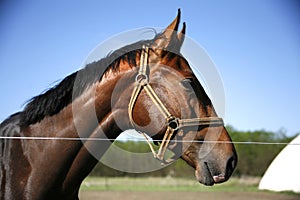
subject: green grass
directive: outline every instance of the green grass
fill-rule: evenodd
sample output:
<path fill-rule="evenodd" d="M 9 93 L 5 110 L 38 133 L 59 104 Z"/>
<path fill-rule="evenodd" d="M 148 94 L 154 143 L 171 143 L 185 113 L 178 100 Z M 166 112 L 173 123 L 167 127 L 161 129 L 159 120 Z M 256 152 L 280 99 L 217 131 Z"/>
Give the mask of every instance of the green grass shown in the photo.
<path fill-rule="evenodd" d="M 152 177 L 146 178 L 133 178 L 129 177 L 119 178 L 106 178 L 92 177 L 88 177 L 83 183 L 80 190 L 88 190 L 101 191 L 105 190 L 112 191 L 192 191 L 215 192 L 219 192 L 242 191 L 259 191 L 257 188 L 257 182 L 242 181 L 239 179 L 231 178 L 228 182 L 210 187 L 211 186 L 204 186 L 192 179 L 176 178 L 167 177 L 161 178 Z"/>

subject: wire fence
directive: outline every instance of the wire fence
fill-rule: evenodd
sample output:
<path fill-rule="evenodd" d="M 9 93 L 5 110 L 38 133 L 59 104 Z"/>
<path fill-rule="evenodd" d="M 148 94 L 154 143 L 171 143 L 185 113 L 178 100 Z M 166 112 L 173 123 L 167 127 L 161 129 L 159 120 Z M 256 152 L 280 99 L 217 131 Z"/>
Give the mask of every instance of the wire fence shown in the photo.
<path fill-rule="evenodd" d="M 171 140 L 169 141 L 174 141 L 180 143 L 190 143 L 197 142 L 201 143 L 220 144 L 233 144 L 254 145 L 289 145 L 300 146 L 300 143 L 286 142 L 278 142 L 258 141 L 216 141 L 218 140 L 212 141 L 213 140 L 208 141 L 186 140 Z M 76 141 L 114 141 L 113 139 L 103 138 L 90 138 L 70 137 L 44 137 L 16 136 L 0 136 L 0 139 L 3 140 L 9 139 L 10 140 L 55 140 Z M 129 139 L 123 138 L 125 139 L 116 139 L 117 141 L 126 142 L 130 141 L 137 142 L 147 142 L 147 140 L 143 138 L 139 138 Z M 151 139 L 152 142 L 161 142 L 161 140 L 155 140 Z"/>

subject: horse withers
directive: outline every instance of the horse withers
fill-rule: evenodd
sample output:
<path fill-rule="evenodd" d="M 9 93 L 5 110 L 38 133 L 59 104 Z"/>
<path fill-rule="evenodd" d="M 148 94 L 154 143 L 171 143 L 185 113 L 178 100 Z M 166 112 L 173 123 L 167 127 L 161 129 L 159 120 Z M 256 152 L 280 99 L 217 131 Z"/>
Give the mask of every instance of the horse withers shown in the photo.
<path fill-rule="evenodd" d="M 221 119 L 217 116 L 211 101 L 190 67 L 186 59 L 179 53 L 185 36 L 185 24 L 180 32 L 177 32 L 180 19 L 180 10 L 175 20 L 161 33 L 156 35 L 153 39 L 141 41 L 128 45 L 117 50 L 100 60 L 89 64 L 84 68 L 68 76 L 57 85 L 44 93 L 35 97 L 25 106 L 24 110 L 11 116 L 0 124 L 0 186 L 1 190 L 0 199 L 12 200 L 17 199 L 35 200 L 40 199 L 78 199 L 78 194 L 81 183 L 90 172 L 115 139 L 125 130 L 132 129 L 145 133 L 155 141 L 160 147 L 158 152 L 153 152 L 157 159 L 164 163 L 164 153 L 167 148 L 194 168 L 196 177 L 199 182 L 208 185 L 224 182 L 229 179 L 237 163 L 237 156 L 234 147 Z"/>

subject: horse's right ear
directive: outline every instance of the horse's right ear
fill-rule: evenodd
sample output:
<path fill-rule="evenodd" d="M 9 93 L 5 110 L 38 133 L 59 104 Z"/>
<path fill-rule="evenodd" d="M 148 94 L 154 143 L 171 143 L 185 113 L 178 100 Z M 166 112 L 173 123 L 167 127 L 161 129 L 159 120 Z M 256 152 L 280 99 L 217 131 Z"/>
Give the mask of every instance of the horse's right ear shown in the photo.
<path fill-rule="evenodd" d="M 157 50 L 162 50 L 166 49 L 171 46 L 177 46 L 178 42 L 180 41 L 177 35 L 178 27 L 180 22 L 181 12 L 179 8 L 177 16 L 169 26 L 156 38 L 152 47 L 153 48 Z M 179 49 L 180 47 L 182 45 L 179 45 Z M 185 26 L 184 24 L 184 28 L 185 30 Z"/>
<path fill-rule="evenodd" d="M 183 24 L 183 28 L 182 29 L 178 34 L 178 40 L 179 44 L 178 45 L 180 49 L 183 43 L 185 38 L 186 25 L 185 21 Z"/>

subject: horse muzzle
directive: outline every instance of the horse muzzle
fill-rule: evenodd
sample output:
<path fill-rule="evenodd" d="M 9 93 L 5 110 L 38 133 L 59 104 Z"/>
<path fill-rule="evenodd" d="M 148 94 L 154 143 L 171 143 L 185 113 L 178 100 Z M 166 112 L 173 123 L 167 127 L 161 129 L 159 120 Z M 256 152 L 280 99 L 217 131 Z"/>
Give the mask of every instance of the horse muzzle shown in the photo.
<path fill-rule="evenodd" d="M 228 159 L 226 164 L 225 167 L 221 167 L 215 163 L 215 161 L 202 162 L 196 166 L 195 171 L 195 175 L 197 180 L 201 183 L 208 186 L 211 186 L 215 184 L 226 182 L 232 174 L 237 164 L 237 158 L 235 154 Z"/>

